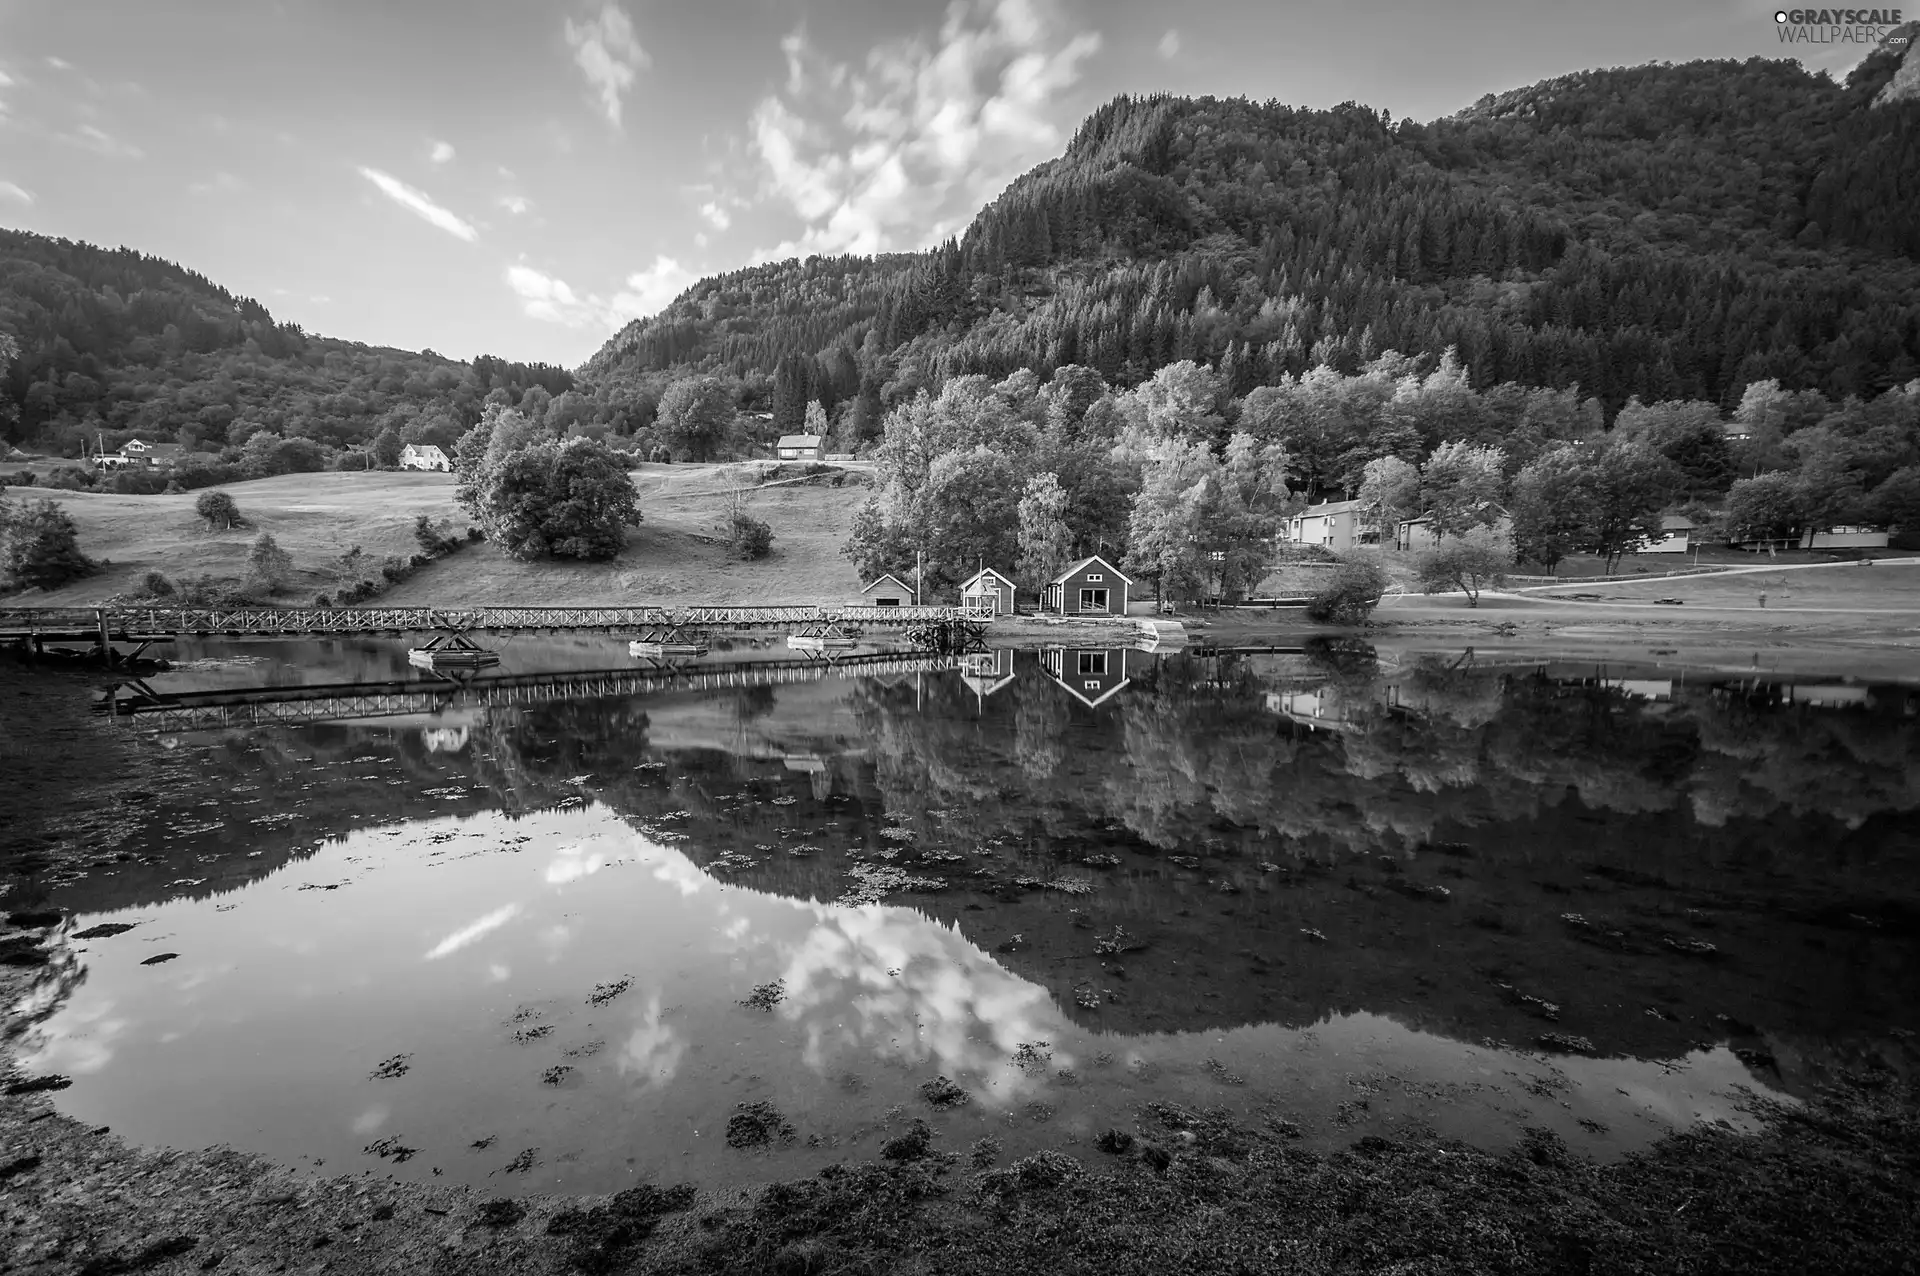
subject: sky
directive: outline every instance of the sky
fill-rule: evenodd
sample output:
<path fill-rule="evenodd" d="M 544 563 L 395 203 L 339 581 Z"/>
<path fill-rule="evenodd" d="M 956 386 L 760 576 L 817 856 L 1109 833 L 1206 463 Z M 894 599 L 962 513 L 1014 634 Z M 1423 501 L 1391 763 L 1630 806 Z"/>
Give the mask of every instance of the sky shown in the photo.
<path fill-rule="evenodd" d="M 1589 67 L 1714 57 L 1789 56 L 1841 75 L 1862 47 L 1780 44 L 1772 4 L 1743 0 L 1374 0 L 1199 0 L 1151 5 L 1135 0 L 555 0 L 0 0 L 0 225 L 145 252 L 177 261 L 309 330 L 372 344 L 578 366 L 627 320 L 653 313 L 697 278 L 793 254 L 917 250 L 957 232 L 1014 177 L 1060 152 L 1085 114 L 1120 93 L 1243 95 L 1316 108 L 1352 100 L 1422 121 L 1455 112 L 1483 95 Z"/>

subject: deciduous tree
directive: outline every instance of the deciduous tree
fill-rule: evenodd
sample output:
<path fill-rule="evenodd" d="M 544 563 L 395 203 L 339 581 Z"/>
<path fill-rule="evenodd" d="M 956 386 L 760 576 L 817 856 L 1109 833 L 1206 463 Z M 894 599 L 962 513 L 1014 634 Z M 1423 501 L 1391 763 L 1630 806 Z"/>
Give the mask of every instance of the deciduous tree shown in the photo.
<path fill-rule="evenodd" d="M 594 560 L 616 557 L 625 545 L 625 528 L 642 521 L 637 497 L 623 460 L 600 442 L 583 439 L 544 440 L 519 449 L 486 468 L 479 495 L 480 519 L 487 539 L 515 558 L 531 559 L 549 555 Z"/>

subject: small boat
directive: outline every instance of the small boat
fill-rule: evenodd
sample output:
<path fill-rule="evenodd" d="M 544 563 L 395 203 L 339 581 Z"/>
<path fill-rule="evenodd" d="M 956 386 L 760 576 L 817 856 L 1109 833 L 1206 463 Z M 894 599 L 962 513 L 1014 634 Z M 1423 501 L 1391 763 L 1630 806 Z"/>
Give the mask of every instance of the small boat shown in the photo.
<path fill-rule="evenodd" d="M 850 650 L 858 645 L 858 640 L 850 637 L 809 635 L 788 635 L 787 644 L 790 649 L 805 652 L 833 652 Z"/>
<path fill-rule="evenodd" d="M 710 648 L 703 642 L 665 642 L 636 640 L 629 643 L 630 656 L 659 658 L 668 657 L 699 657 L 708 654 Z"/>
<path fill-rule="evenodd" d="M 493 666 L 500 662 L 499 656 L 494 652 L 476 649 L 446 648 L 414 648 L 408 652 L 409 663 L 415 667 L 434 670 L 445 669 L 475 669 Z"/>

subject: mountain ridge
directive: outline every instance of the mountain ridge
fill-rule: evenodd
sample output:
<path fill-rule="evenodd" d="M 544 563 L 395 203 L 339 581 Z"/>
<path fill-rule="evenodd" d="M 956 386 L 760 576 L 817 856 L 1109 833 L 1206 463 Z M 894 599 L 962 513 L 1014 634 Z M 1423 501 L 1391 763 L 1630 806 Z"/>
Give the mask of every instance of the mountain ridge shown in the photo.
<path fill-rule="evenodd" d="M 1420 125 L 1349 103 L 1323 111 L 1236 99 L 1120 96 L 1089 115 L 1060 154 L 1013 180 L 956 239 L 922 253 L 775 262 L 699 281 L 657 315 L 628 325 L 580 369 L 589 384 L 621 383 L 692 371 L 770 372 L 793 356 L 907 367 L 903 388 L 960 374 L 1087 363 L 1115 382 L 1132 383 L 1176 357 L 1232 367 L 1237 393 L 1323 362 L 1352 366 L 1378 348 L 1432 354 L 1456 345 L 1475 379 L 1582 386 L 1616 407 L 1628 397 L 1736 400 L 1742 384 L 1767 377 L 1836 394 L 1869 393 L 1920 374 L 1920 222 L 1904 199 L 1920 171 L 1916 105 L 1899 101 L 1868 112 L 1905 60 L 1881 48 L 1839 85 L 1789 62 L 1762 58 L 1584 71 L 1485 98 L 1454 116 Z"/>

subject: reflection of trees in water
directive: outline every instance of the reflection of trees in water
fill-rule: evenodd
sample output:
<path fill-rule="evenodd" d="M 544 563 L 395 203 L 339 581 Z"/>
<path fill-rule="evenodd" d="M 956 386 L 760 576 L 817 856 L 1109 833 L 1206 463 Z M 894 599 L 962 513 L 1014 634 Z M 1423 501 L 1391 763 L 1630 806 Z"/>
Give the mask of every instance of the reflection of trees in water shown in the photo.
<path fill-rule="evenodd" d="M 1575 797 L 1584 808 L 1627 815 L 1673 812 L 1714 827 L 1730 819 L 1829 813 L 1853 828 L 1873 814 L 1920 808 L 1920 733 L 1899 702 L 1878 710 L 1828 710 L 1790 705 L 1758 708 L 1706 685 L 1677 687 L 1671 702 L 1650 703 L 1604 685 L 1563 685 L 1542 677 L 1426 663 L 1393 680 L 1346 671 L 1321 687 L 1340 730 L 1305 732 L 1268 710 L 1260 685 L 1231 659 L 1174 658 L 1149 666 L 1120 700 L 1100 712 L 1076 711 L 1048 680 L 1026 676 L 996 696 L 983 721 L 949 689 L 930 686 L 923 700 L 879 689 L 859 694 L 862 723 L 874 734 L 882 791 L 909 811 L 994 800 L 971 816 L 987 828 L 1017 829 L 1027 822 L 1119 822 L 1153 844 L 1170 850 L 1202 840 L 1279 838 L 1303 848 L 1394 849 L 1432 839 L 1440 828 L 1485 826 L 1535 818 Z"/>

